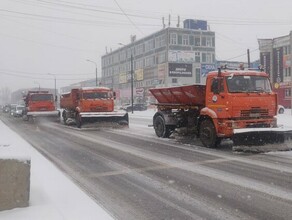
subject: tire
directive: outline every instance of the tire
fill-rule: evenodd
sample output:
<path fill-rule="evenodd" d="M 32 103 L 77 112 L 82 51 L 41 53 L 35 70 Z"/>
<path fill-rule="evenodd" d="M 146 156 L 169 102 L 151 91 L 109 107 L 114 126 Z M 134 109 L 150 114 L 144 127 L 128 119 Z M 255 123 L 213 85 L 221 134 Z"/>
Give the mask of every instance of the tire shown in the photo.
<path fill-rule="evenodd" d="M 215 128 L 211 120 L 205 120 L 201 122 L 199 134 L 200 138 L 201 141 L 204 146 L 210 148 L 214 148 L 218 146 L 220 142 L 220 139 L 217 137 Z"/>
<path fill-rule="evenodd" d="M 82 124 L 81 116 L 78 114 L 76 116 L 76 124 L 77 128 L 81 128 Z"/>
<path fill-rule="evenodd" d="M 167 138 L 170 136 L 173 130 L 173 129 L 170 128 L 170 126 L 166 126 L 165 123 L 165 122 L 164 118 L 160 115 L 156 117 L 155 117 L 153 122 L 154 126 L 155 132 L 158 137 Z"/>

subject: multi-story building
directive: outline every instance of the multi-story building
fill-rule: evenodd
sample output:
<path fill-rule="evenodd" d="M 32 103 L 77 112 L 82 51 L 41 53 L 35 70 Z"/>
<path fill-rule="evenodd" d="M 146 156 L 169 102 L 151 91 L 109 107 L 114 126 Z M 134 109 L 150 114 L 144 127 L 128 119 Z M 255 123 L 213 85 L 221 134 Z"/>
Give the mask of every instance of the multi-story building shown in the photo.
<path fill-rule="evenodd" d="M 258 39 L 260 54 L 260 62 L 264 67 L 266 72 L 270 74 L 271 81 L 275 90 L 278 94 L 279 103 L 284 106 L 290 108 L 291 106 L 292 98 L 291 100 L 292 78 L 291 70 L 292 60 L 291 50 L 292 44 L 292 32 L 291 30 L 289 35 L 288 35 L 272 39 Z"/>
<path fill-rule="evenodd" d="M 133 91 L 134 102 L 151 102 L 148 89 L 157 86 L 168 86 L 189 84 L 204 83 L 205 77 L 208 72 L 215 69 L 215 33 L 209 30 L 206 21 L 201 21 L 189 19 L 184 21 L 184 28 L 180 28 L 168 27 L 139 40 L 133 40 L 129 45 L 124 45 L 120 48 L 102 56 L 102 85 L 112 88 L 117 92 L 117 98 L 121 104 L 131 102 L 132 92 Z M 130 88 L 133 84 L 133 89 Z M 133 75 L 133 81 L 131 80 Z"/>

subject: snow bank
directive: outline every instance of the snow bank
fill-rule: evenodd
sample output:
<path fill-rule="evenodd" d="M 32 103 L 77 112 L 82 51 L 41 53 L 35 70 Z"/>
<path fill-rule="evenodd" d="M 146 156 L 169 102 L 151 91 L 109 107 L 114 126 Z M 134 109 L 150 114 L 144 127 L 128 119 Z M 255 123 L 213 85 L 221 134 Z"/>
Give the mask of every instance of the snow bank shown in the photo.
<path fill-rule="evenodd" d="M 12 131 L 0 120 L 0 141 L 2 148 L 15 148 L 18 152 L 10 151 L 4 155 L 3 150 L 1 150 L 0 154 L 3 154 L 3 158 L 15 157 L 22 160 L 30 158 L 31 162 L 30 194 L 29 207 L 12 209 L 13 210 L 0 211 L 0 219 L 3 220 L 71 220 L 78 220 L 82 219 L 91 220 L 101 219 L 104 220 L 112 220 L 113 218 L 86 194 L 56 167 L 29 144 L 18 135 Z"/>

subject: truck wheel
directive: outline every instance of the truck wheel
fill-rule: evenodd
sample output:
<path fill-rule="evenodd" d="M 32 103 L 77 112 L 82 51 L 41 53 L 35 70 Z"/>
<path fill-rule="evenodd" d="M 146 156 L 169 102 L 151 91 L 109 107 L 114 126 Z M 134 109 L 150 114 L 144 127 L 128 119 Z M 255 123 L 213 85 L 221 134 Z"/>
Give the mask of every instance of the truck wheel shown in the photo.
<path fill-rule="evenodd" d="M 22 117 L 23 121 L 28 121 L 28 119 L 29 119 L 27 115 L 23 115 Z"/>
<path fill-rule="evenodd" d="M 171 135 L 172 129 L 168 126 L 165 125 L 165 121 L 163 117 L 161 116 L 157 116 L 156 118 L 155 116 L 154 122 L 154 126 L 155 132 L 158 137 L 167 138 Z"/>
<path fill-rule="evenodd" d="M 82 123 L 81 118 L 81 117 L 78 113 L 76 116 L 76 124 L 77 128 L 81 128 Z"/>
<path fill-rule="evenodd" d="M 199 134 L 200 138 L 200 139 L 202 143 L 205 147 L 212 148 L 216 147 L 219 143 L 220 141 L 221 140 L 217 137 L 215 128 L 213 124 L 210 120 L 205 120 L 201 122 Z"/>

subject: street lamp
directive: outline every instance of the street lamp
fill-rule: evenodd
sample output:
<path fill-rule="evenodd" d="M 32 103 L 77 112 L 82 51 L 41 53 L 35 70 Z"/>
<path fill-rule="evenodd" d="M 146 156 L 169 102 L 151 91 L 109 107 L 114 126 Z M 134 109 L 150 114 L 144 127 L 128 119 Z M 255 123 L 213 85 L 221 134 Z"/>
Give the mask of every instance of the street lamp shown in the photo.
<path fill-rule="evenodd" d="M 133 105 L 134 101 L 133 90 L 133 80 L 134 82 L 133 75 L 133 56 L 132 49 L 129 51 L 131 51 L 130 66 L 131 82 L 131 103 L 132 115 L 133 113 Z M 122 43 L 118 43 L 120 45 L 125 46 L 127 46 Z"/>
<path fill-rule="evenodd" d="M 97 63 L 91 60 L 87 59 L 86 61 L 94 63 L 96 68 L 95 67 L 96 79 L 96 86 L 98 86 L 97 75 Z"/>
<path fill-rule="evenodd" d="M 57 90 L 56 79 L 56 75 L 51 73 L 48 73 L 48 75 L 50 75 L 54 76 L 54 89 L 55 93 L 54 91 L 55 95 L 54 93 L 55 97 L 55 103 L 57 100 Z"/>

